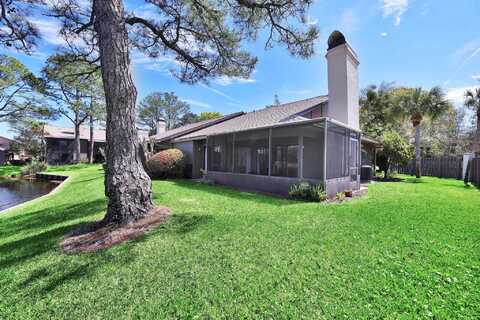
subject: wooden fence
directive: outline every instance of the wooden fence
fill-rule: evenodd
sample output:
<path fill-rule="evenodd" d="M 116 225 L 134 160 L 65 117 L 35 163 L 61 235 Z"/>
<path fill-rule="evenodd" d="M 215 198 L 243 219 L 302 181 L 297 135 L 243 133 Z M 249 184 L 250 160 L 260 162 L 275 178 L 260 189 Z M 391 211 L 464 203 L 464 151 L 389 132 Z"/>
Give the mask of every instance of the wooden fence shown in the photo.
<path fill-rule="evenodd" d="M 473 158 L 470 162 L 469 182 L 470 182 L 478 186 L 480 186 L 480 158 Z"/>
<path fill-rule="evenodd" d="M 422 163 L 421 172 L 423 176 L 431 176 L 443 178 L 449 178 L 462 179 L 462 166 L 463 156 L 441 156 L 443 157 L 422 158 Z M 393 169 L 403 174 L 415 174 L 415 161 L 411 160 L 407 166 L 399 166 Z"/>

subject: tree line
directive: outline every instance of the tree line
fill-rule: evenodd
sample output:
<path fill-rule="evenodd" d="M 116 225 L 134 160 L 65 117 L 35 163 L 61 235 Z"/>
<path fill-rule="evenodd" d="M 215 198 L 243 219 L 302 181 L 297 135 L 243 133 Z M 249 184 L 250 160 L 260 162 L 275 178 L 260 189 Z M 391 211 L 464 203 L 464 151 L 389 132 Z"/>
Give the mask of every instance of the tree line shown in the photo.
<path fill-rule="evenodd" d="M 391 164 L 405 165 L 411 159 L 415 159 L 415 171 L 416 177 L 421 177 L 421 161 L 422 157 L 441 155 L 457 155 L 474 150 L 478 156 L 480 136 L 478 128 L 480 121 L 480 89 L 466 91 L 464 105 L 456 107 L 447 99 L 442 89 L 438 87 L 427 90 L 420 88 L 399 87 L 391 83 L 383 83 L 377 86 L 372 85 L 362 90 L 360 101 L 360 120 L 362 132 L 382 142 L 382 147 L 377 156 L 377 163 L 387 178 Z M 468 119 L 467 108 L 474 111 L 476 121 Z M 477 122 L 477 131 L 470 123 Z"/>
<path fill-rule="evenodd" d="M 94 129 L 98 127 L 103 128 L 106 120 L 105 115 L 105 100 L 103 86 L 99 70 L 92 70 L 91 64 L 75 62 L 75 57 L 68 54 L 57 53 L 48 58 L 39 76 L 32 73 L 28 68 L 15 58 L 0 54 L 0 121 L 9 123 L 11 130 L 15 133 L 15 142 L 12 147 L 12 151 L 24 150 L 29 156 L 37 160 L 45 160 L 44 131 L 43 127 L 47 121 L 58 120 L 61 116 L 71 123 L 74 132 L 73 147 L 73 163 L 80 162 L 80 127 L 88 123 L 90 129 L 88 161 L 93 164 L 94 137 Z M 167 131 L 191 123 L 217 118 L 223 116 L 218 112 L 203 112 L 199 114 L 192 113 L 189 104 L 181 100 L 172 92 L 154 92 L 143 99 L 137 107 L 137 123 L 139 128 L 155 135 L 157 122 L 164 119 Z"/>

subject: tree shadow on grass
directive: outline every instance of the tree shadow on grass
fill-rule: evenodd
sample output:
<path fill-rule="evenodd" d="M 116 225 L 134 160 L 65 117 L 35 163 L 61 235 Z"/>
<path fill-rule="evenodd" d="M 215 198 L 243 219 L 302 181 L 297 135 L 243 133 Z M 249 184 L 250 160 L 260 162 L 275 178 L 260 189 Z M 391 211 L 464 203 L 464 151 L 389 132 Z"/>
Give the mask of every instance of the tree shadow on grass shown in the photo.
<path fill-rule="evenodd" d="M 16 234 L 20 232 L 28 233 L 37 230 L 44 230 L 54 225 L 90 216 L 106 210 L 106 199 L 98 199 L 93 201 L 85 202 L 75 205 L 56 206 L 52 201 L 52 205 L 44 209 L 23 214 L 19 214 L 9 217 L 3 218 L 0 227 L 0 234 L 4 237 L 8 237 Z"/>
<path fill-rule="evenodd" d="M 135 253 L 131 250 L 131 246 L 117 247 L 115 255 L 107 250 L 103 250 L 95 253 L 82 253 L 80 259 L 78 255 L 62 255 L 54 262 L 43 265 L 34 270 L 22 281 L 18 283 L 19 290 L 29 290 L 31 294 L 38 294 L 42 295 L 47 294 L 59 287 L 70 282 L 80 279 L 84 279 L 89 277 L 93 277 L 98 268 L 110 264 L 123 268 L 127 267 L 130 263 L 136 259 Z M 118 250 L 123 253 L 118 254 Z"/>
<path fill-rule="evenodd" d="M 93 277 L 98 267 L 110 264 L 124 268 L 137 258 L 132 248 L 137 245 L 148 240 L 151 235 L 157 235 L 173 233 L 178 234 L 185 234 L 191 232 L 208 223 L 213 219 L 210 215 L 182 214 L 173 214 L 166 223 L 157 229 L 118 246 L 92 253 L 85 253 L 59 256 L 50 263 L 44 264 L 30 272 L 28 276 L 17 284 L 19 290 L 27 290 L 30 295 L 43 295 L 49 293 L 57 288 L 76 280 Z M 16 250 L 13 259 L 0 262 L 0 268 L 11 266 L 27 259 L 31 259 L 50 250 L 58 244 L 58 239 L 73 226 L 65 226 L 34 236 L 25 238 L 0 247 L 0 255 L 9 250 Z M 79 227 L 79 223 L 72 227 Z"/>

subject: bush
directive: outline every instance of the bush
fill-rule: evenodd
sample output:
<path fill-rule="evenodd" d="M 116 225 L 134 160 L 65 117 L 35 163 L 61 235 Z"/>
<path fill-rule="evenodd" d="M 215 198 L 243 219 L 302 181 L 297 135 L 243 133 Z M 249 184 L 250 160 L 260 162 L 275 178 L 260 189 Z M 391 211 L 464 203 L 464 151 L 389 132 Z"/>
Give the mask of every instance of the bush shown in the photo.
<path fill-rule="evenodd" d="M 327 195 L 322 185 L 312 185 L 310 191 L 311 201 L 320 202 L 326 201 L 327 199 Z"/>
<path fill-rule="evenodd" d="M 293 199 L 306 201 L 319 202 L 326 201 L 327 197 L 326 193 L 322 185 L 311 185 L 307 182 L 301 182 L 301 183 L 290 186 L 289 192 L 289 196 Z"/>
<path fill-rule="evenodd" d="M 344 192 L 337 192 L 336 195 L 336 200 L 341 202 L 341 201 L 345 200 L 345 196 L 346 197 Z"/>
<path fill-rule="evenodd" d="M 173 148 L 161 151 L 152 156 L 147 162 L 147 167 L 149 175 L 153 178 L 158 178 L 162 179 L 167 178 L 181 178 L 184 176 L 185 164 L 185 160 L 183 152 L 181 150 Z"/>
<path fill-rule="evenodd" d="M 46 171 L 48 167 L 46 163 L 38 161 L 32 161 L 21 169 L 21 175 L 24 176 L 33 175 L 39 172 Z"/>

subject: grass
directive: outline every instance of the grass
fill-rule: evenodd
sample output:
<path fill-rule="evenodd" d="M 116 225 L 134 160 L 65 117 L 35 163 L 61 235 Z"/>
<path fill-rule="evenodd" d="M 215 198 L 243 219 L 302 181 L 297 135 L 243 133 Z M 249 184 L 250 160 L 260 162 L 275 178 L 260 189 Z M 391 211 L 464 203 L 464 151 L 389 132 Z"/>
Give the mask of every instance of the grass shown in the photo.
<path fill-rule="evenodd" d="M 328 205 L 296 202 L 232 190 L 228 188 L 200 185 L 190 181 L 154 181 L 154 201 L 172 207 L 173 214 L 166 225 L 135 241 L 93 254 L 66 255 L 59 251 L 58 243 L 64 234 L 82 223 L 102 217 L 106 204 L 103 194 L 103 172 L 100 166 L 68 167 L 68 174 L 72 177 L 58 193 L 0 215 L 0 319 L 52 318 L 111 319 L 257 318 L 291 319 L 305 318 L 394 319 L 430 318 L 441 319 L 478 319 L 480 308 L 480 196 L 477 189 L 463 187 L 463 182 L 446 179 L 422 178 L 419 183 L 412 181 L 372 184 L 367 197 L 345 203 Z M 60 173 L 65 168 L 53 168 Z"/>
<path fill-rule="evenodd" d="M 20 175 L 22 166 L 20 165 L 2 165 L 4 166 L 0 166 L 0 177 L 11 177 L 12 175 L 17 176 L 19 176 Z"/>

